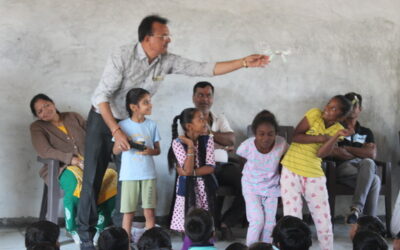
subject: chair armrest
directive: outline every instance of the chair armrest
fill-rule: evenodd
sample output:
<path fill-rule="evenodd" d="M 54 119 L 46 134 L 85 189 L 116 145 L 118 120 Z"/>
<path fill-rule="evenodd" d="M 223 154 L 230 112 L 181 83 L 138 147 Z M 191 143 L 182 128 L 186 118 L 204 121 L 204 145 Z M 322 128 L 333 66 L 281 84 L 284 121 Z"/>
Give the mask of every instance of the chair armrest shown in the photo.
<path fill-rule="evenodd" d="M 48 165 L 48 182 L 47 209 L 47 220 L 48 220 L 57 224 L 58 218 L 58 208 L 59 202 L 60 190 L 58 182 L 58 178 L 60 163 L 58 160 L 49 158 L 46 159 L 39 156 L 38 155 L 37 160 L 40 162 Z"/>
<path fill-rule="evenodd" d="M 375 161 L 375 162 L 378 168 L 382 168 L 382 184 L 389 185 L 391 185 L 391 177 L 392 173 L 391 168 L 392 170 L 391 163 L 392 162 L 387 162 L 376 160 Z"/>

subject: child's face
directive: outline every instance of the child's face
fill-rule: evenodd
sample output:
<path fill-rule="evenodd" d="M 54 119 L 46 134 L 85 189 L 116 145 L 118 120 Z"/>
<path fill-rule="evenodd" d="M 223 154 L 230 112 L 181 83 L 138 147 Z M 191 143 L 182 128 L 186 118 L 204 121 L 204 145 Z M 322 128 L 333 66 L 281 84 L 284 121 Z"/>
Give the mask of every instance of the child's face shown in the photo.
<path fill-rule="evenodd" d="M 197 111 L 194 116 L 191 123 L 187 125 L 189 125 L 189 129 L 193 132 L 200 134 L 204 134 L 207 133 L 207 124 L 203 114 L 201 111 Z"/>
<path fill-rule="evenodd" d="M 276 131 L 273 125 L 272 125 L 268 123 L 263 123 L 257 126 L 255 133 L 255 142 L 258 148 L 266 150 L 269 150 L 274 144 L 276 137 Z"/>
<path fill-rule="evenodd" d="M 330 121 L 334 122 L 339 121 L 342 117 L 341 104 L 336 98 L 332 98 L 325 107 L 324 110 L 323 115 L 323 119 L 326 121 Z"/>
<path fill-rule="evenodd" d="M 131 104 L 131 109 L 133 112 L 133 114 L 150 115 L 151 115 L 152 111 L 152 106 L 151 99 L 150 95 L 147 94 L 142 97 L 142 98 L 138 103 L 137 105 L 133 104 Z"/>

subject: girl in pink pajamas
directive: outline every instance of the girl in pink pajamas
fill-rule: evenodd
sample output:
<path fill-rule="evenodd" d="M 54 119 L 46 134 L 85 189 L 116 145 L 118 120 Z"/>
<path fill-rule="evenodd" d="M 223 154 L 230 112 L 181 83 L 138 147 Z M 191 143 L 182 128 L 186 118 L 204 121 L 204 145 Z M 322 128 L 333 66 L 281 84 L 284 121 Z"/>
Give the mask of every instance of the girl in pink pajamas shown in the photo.
<path fill-rule="evenodd" d="M 268 111 L 264 110 L 255 117 L 252 123 L 252 129 L 255 136 L 248 139 L 241 144 L 237 150 L 237 154 L 245 161 L 242 180 L 242 189 L 246 204 L 246 213 L 249 224 L 246 240 L 247 245 L 260 241 L 271 243 L 271 234 L 276 222 L 275 217 L 277 208 L 278 198 L 281 192 L 279 182 L 280 178 L 279 171 L 279 162 L 282 156 L 286 151 L 288 146 L 284 138 L 277 135 L 278 124 L 273 114 Z"/>
<path fill-rule="evenodd" d="M 327 156 L 331 152 L 339 137 L 351 135 L 354 131 L 345 129 L 339 122 L 344 119 L 351 110 L 352 104 L 342 95 L 337 95 L 330 100 L 323 110 L 315 108 L 308 111 L 297 126 L 294 132 L 293 141 L 281 163 L 283 166 L 280 183 L 282 188 L 282 200 L 284 208 L 284 215 L 290 215 L 302 218 L 302 196 L 306 201 L 317 229 L 317 234 L 321 249 L 325 250 L 329 250 L 333 249 L 333 237 L 330 210 L 328 200 L 328 195 L 326 187 L 326 179 L 321 167 L 322 158 Z"/>

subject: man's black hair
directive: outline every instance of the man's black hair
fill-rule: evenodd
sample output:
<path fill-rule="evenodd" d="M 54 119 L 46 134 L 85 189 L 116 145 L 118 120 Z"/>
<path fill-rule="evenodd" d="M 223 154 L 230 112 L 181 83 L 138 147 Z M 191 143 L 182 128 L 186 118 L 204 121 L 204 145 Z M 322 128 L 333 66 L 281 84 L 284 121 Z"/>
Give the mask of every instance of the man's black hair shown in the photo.
<path fill-rule="evenodd" d="M 150 16 L 146 16 L 141 22 L 138 28 L 138 36 L 139 42 L 142 42 L 144 39 L 146 35 L 152 35 L 152 26 L 154 22 L 157 22 L 162 24 L 166 24 L 168 23 L 168 19 L 161 17 L 158 15 L 148 15 Z"/>
<path fill-rule="evenodd" d="M 195 95 L 197 88 L 201 88 L 210 87 L 212 91 L 212 94 L 214 94 L 214 86 L 209 82 L 205 81 L 201 81 L 199 82 L 198 82 L 194 85 L 193 90 L 193 95 Z"/>

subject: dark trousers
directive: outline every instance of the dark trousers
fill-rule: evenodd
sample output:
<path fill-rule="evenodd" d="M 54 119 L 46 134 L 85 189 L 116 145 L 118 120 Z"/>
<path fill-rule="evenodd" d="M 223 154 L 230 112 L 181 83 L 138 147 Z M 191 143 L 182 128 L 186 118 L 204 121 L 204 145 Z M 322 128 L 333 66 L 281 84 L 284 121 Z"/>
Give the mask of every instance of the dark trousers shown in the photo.
<path fill-rule="evenodd" d="M 84 168 L 82 188 L 78 209 L 78 222 L 79 226 L 78 231 L 80 238 L 83 242 L 91 241 L 96 232 L 95 226 L 96 226 L 98 218 L 97 209 L 97 203 L 96 203 L 106 169 L 111 158 L 113 144 L 111 132 L 110 132 L 101 115 L 92 110 L 88 114 L 86 133 L 84 164 Z M 120 193 L 119 191 L 116 200 L 117 207 L 119 207 Z M 116 161 L 118 173 L 120 160 Z"/>
<path fill-rule="evenodd" d="M 242 193 L 241 178 L 242 176 L 241 171 L 238 165 L 234 163 L 229 162 L 227 163 L 217 163 L 215 171 L 215 175 L 217 179 L 220 186 L 229 186 L 233 189 L 235 197 L 232 204 L 226 212 L 222 216 L 221 220 L 216 222 L 219 227 L 220 222 L 225 223 L 229 228 L 243 221 L 245 217 L 245 204 L 244 199 Z M 221 214 L 221 211 L 216 211 L 217 215 Z"/>

